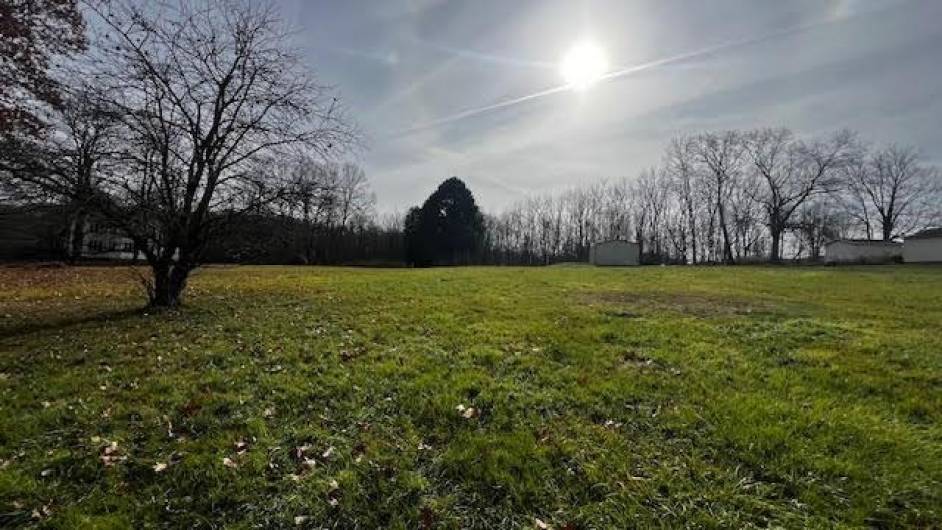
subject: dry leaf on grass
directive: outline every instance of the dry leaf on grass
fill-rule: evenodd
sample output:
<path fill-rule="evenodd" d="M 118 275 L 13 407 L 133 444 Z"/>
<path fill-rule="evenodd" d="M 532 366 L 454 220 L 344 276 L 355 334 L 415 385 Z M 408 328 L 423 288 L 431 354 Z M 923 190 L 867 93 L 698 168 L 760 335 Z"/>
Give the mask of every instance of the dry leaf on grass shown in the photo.
<path fill-rule="evenodd" d="M 110 467 L 127 459 L 127 456 L 123 454 L 121 449 L 116 441 L 111 441 L 100 450 L 100 460 L 106 467 Z"/>

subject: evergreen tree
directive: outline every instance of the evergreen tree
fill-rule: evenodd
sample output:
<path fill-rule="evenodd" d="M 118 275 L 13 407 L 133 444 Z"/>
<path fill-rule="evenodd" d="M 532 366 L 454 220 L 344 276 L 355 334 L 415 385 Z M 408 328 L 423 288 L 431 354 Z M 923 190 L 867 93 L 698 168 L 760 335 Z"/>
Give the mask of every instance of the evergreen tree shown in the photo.
<path fill-rule="evenodd" d="M 473 195 L 464 183 L 455 176 L 443 182 L 438 188 L 424 203 L 421 208 L 412 208 L 406 218 L 405 229 L 407 256 L 411 264 L 422 267 L 434 265 L 467 265 L 475 262 L 478 257 L 483 236 L 483 217 L 476 204 Z"/>

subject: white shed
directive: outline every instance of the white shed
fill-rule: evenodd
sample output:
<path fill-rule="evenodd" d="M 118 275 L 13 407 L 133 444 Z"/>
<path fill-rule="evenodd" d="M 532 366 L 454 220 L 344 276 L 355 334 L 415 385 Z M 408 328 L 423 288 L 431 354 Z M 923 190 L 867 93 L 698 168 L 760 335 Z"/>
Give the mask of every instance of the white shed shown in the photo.
<path fill-rule="evenodd" d="M 902 256 L 903 250 L 903 245 L 897 242 L 880 240 L 858 240 L 845 239 L 831 241 L 824 246 L 824 258 L 826 263 L 888 263 L 899 260 Z"/>
<path fill-rule="evenodd" d="M 931 228 L 904 238 L 903 258 L 904 262 L 911 263 L 942 262 L 942 228 Z"/>
<path fill-rule="evenodd" d="M 592 244 L 590 248 L 589 259 L 590 263 L 599 266 L 630 266 L 639 265 L 640 261 L 640 249 L 637 243 L 621 240 L 609 240 Z"/>

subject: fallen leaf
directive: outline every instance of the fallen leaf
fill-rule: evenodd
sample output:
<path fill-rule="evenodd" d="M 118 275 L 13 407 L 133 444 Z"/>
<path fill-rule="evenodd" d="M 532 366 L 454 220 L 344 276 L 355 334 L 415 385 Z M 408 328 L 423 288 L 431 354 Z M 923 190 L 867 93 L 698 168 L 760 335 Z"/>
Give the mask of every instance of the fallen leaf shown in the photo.
<path fill-rule="evenodd" d="M 101 449 L 100 461 L 107 467 L 113 466 L 113 465 L 124 461 L 128 458 L 124 455 L 123 455 L 117 441 L 111 441 Z"/>
<path fill-rule="evenodd" d="M 158 462 L 153 466 L 153 470 L 158 473 L 159 473 L 167 469 L 168 465 L 162 462 Z"/>
<path fill-rule="evenodd" d="M 311 449 L 311 445 L 303 445 L 295 448 L 295 459 L 301 460 L 305 458 L 307 452 Z"/>

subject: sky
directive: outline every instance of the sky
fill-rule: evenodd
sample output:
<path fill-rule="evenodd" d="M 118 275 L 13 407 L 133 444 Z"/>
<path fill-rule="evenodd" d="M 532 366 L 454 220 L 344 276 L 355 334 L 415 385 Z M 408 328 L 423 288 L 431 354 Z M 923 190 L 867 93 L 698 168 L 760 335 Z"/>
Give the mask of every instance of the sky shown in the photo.
<path fill-rule="evenodd" d="M 602 179 L 630 178 L 659 163 L 667 141 L 677 134 L 719 129 L 785 126 L 808 138 L 848 127 L 875 144 L 894 142 L 917 146 L 929 162 L 942 164 L 942 2 L 935 0 L 798 0 L 790 1 L 696 0 L 281 0 L 283 12 L 297 28 L 298 42 L 322 83 L 336 87 L 366 141 L 358 156 L 376 193 L 378 211 L 402 211 L 423 201 L 443 179 L 457 175 L 467 183 L 484 211 L 497 212 L 526 196 L 554 192 Z M 567 90 L 558 65 L 568 50 L 588 40 L 604 51 L 612 74 L 583 91 Z"/>

